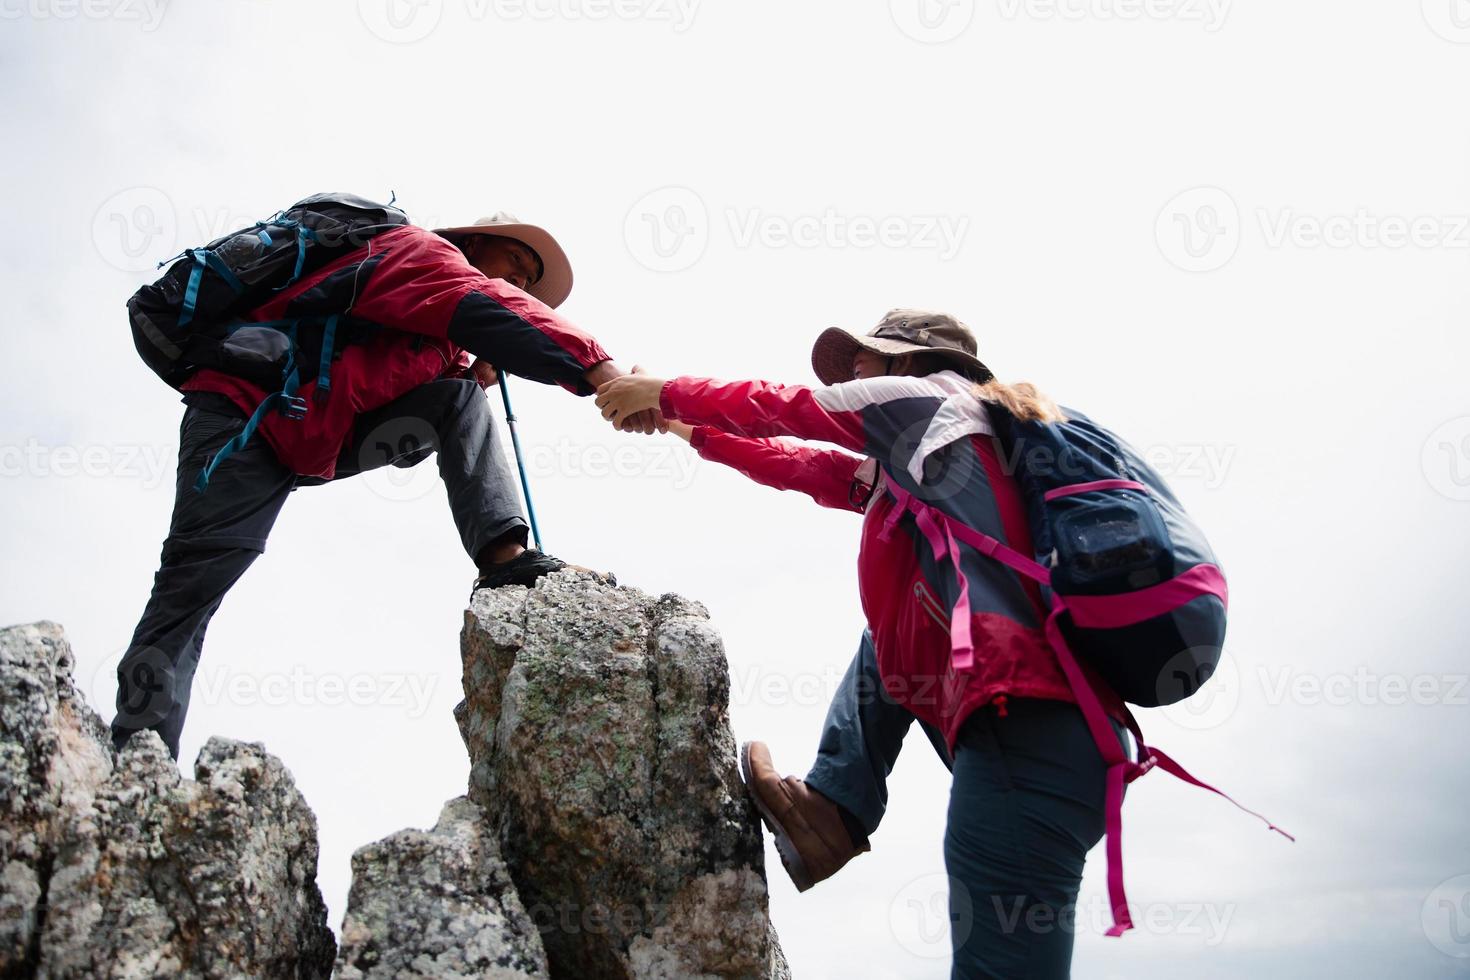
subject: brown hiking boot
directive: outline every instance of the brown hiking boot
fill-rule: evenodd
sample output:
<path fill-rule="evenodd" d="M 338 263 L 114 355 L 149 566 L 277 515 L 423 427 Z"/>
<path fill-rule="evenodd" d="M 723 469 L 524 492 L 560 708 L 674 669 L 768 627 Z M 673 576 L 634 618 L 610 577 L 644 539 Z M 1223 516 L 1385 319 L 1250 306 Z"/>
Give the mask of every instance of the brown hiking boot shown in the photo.
<path fill-rule="evenodd" d="M 747 742 L 742 746 L 740 759 L 742 776 L 764 822 L 771 831 L 784 866 L 799 891 L 804 891 L 833 875 L 859 853 L 870 850 L 870 844 L 855 847 L 844 824 L 837 805 L 795 777 L 780 777 L 774 769 L 767 746 L 761 742 Z"/>

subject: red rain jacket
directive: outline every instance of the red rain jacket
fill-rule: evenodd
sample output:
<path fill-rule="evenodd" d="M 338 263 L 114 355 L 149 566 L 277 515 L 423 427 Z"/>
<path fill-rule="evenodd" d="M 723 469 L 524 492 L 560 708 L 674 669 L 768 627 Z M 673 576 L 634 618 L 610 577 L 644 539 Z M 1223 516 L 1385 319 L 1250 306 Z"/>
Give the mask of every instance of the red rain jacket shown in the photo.
<path fill-rule="evenodd" d="M 362 248 L 337 259 L 250 313 L 250 321 L 289 319 L 297 308 L 323 309 L 323 305 L 385 328 L 363 343 L 347 345 L 332 366 L 330 397 L 319 403 L 312 397 L 317 381 L 308 364 L 299 393 L 309 407 L 305 417 L 295 421 L 275 412 L 267 413 L 259 428 L 281 462 L 297 474 L 331 479 L 342 447 L 349 440 L 357 414 L 383 405 L 432 380 L 461 373 L 469 363 L 468 354 L 448 339 L 451 326 L 463 323 L 492 328 L 496 334 L 495 367 L 545 383 L 557 383 L 582 396 L 593 391 L 582 376 L 587 369 L 610 357 L 596 341 L 533 297 L 502 280 L 491 280 L 469 264 L 458 248 L 440 236 L 416 226 L 405 226 L 377 236 Z M 226 395 L 248 416 L 269 393 L 246 380 L 205 368 L 182 386 L 183 391 L 211 391 Z"/>
<path fill-rule="evenodd" d="M 1042 600 L 1035 583 L 963 544 L 962 563 L 969 582 L 975 662 L 971 670 L 957 674 L 952 665 L 949 614 L 959 590 L 953 566 L 938 560 L 908 513 L 884 535 L 895 501 L 882 487 L 890 480 L 954 517 L 1028 555 L 1032 550 L 1023 504 L 1015 479 L 1002 469 L 1000 445 L 990 432 L 983 405 L 967 393 L 971 384 L 950 371 L 926 377 L 879 377 L 818 388 L 680 377 L 665 384 L 660 405 L 666 416 L 698 425 L 691 442 L 703 458 L 729 465 L 765 485 L 807 493 L 823 506 L 865 512 L 858 566 L 861 600 L 874 640 L 879 668 L 891 697 L 943 732 L 951 747 L 970 712 L 1005 695 L 1075 701 L 1045 634 Z M 846 452 L 802 446 L 775 436 L 831 442 L 873 458 L 871 462 Z"/>

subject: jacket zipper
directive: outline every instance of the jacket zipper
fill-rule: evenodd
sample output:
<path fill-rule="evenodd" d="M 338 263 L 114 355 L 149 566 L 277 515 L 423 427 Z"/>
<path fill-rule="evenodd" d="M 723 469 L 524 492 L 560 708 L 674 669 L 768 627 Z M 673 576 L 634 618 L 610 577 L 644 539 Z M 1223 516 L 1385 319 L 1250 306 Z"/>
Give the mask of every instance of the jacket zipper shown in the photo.
<path fill-rule="evenodd" d="M 947 631 L 949 630 L 951 625 L 949 616 L 942 608 L 935 597 L 929 591 L 926 583 L 921 578 L 914 583 L 914 592 L 916 599 L 923 610 L 939 625 Z"/>

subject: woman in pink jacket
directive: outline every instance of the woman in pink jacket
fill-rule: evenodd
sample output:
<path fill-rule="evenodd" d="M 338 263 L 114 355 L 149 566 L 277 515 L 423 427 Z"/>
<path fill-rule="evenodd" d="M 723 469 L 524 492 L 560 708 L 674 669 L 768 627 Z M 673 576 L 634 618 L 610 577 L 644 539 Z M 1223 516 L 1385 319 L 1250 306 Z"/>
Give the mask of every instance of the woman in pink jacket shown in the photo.
<path fill-rule="evenodd" d="M 1069 974 L 1078 890 L 1086 854 L 1104 833 L 1105 766 L 1044 632 L 1046 608 L 1034 582 L 962 543 L 952 556 L 937 555 L 905 500 L 916 500 L 1027 555 L 1032 553 L 1024 502 L 993 430 L 987 405 L 998 403 L 1021 420 L 1061 419 L 1061 409 L 1030 386 L 1000 384 L 978 358 L 971 331 L 948 314 L 894 309 L 866 337 L 831 328 L 816 340 L 812 364 L 824 387 L 628 375 L 601 386 L 597 402 L 614 422 L 656 406 L 703 457 L 733 466 L 761 484 L 808 493 L 821 505 L 864 513 L 858 572 L 868 631 L 826 725 L 818 763 L 806 781 L 777 777 L 761 744 L 748 745 L 742 761 L 754 796 L 799 889 L 826 878 L 862 849 L 883 812 L 884 782 L 911 717 L 920 720 L 947 756 L 954 775 L 945 842 L 956 977 L 1057 977 Z M 950 617 L 963 584 L 969 596 L 968 644 L 956 644 Z M 855 694 L 857 680 L 874 673 L 882 679 L 875 697 Z M 775 436 L 835 443 L 852 452 L 814 448 Z"/>

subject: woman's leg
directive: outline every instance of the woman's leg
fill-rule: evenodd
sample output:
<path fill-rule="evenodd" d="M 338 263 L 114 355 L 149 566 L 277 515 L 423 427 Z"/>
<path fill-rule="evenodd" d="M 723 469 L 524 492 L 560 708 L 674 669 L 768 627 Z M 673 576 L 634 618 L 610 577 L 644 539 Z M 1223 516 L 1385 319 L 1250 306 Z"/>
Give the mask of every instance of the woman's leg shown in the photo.
<path fill-rule="evenodd" d="M 1073 705 L 1057 701 L 1014 698 L 1002 718 L 993 706 L 980 709 L 966 722 L 957 742 L 944 855 L 950 879 L 955 978 L 1063 978 L 1069 975 L 1076 922 L 1076 901 L 1087 852 L 1101 839 L 1104 831 L 1105 768 L 1080 712 Z"/>
<path fill-rule="evenodd" d="M 908 710 L 891 699 L 882 683 L 870 632 L 864 631 L 858 650 L 830 704 L 819 745 L 817 759 L 804 781 L 848 812 L 862 828 L 864 838 L 876 830 L 887 807 L 887 782 L 911 724 L 916 720 Z M 942 737 L 932 726 L 919 722 L 946 766 L 949 762 Z"/>

